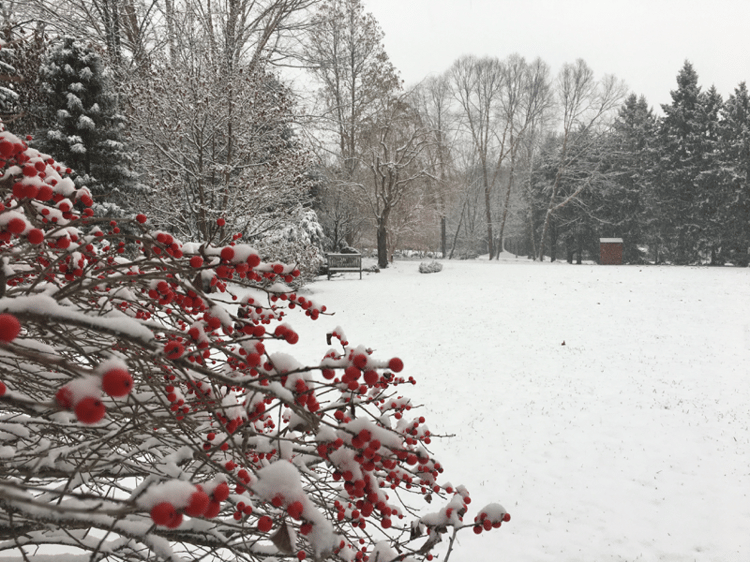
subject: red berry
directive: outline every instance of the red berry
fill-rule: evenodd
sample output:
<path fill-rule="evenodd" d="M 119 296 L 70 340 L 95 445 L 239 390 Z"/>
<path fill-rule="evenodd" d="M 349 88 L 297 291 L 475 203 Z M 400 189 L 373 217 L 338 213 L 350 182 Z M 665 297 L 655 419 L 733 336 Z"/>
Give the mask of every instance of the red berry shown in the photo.
<path fill-rule="evenodd" d="M 286 333 L 285 337 L 286 341 L 292 345 L 296 344 L 299 340 L 299 335 L 295 332 L 290 330 Z"/>
<path fill-rule="evenodd" d="M 151 510 L 150 515 L 155 524 L 171 528 L 177 528 L 181 523 L 183 518 L 181 513 L 178 512 L 170 502 L 163 502 L 154 506 Z"/>
<path fill-rule="evenodd" d="M 123 369 L 111 369 L 104 374 L 102 378 L 102 387 L 105 393 L 112 397 L 120 397 L 125 396 L 130 392 L 133 387 L 133 380 L 129 372 Z"/>
<path fill-rule="evenodd" d="M 253 268 L 258 266 L 261 262 L 260 257 L 256 254 L 250 254 L 250 255 L 247 259 L 247 264 L 251 267 Z"/>
<path fill-rule="evenodd" d="M 0 396 L 4 396 L 7 390 L 7 389 L 6 385 L 2 382 L 0 380 Z"/>
<path fill-rule="evenodd" d="M 203 258 L 200 256 L 192 256 L 190 260 L 190 266 L 194 268 L 198 268 L 202 266 L 203 264 Z"/>
<path fill-rule="evenodd" d="M 306 555 L 305 551 L 298 551 L 297 555 L 296 555 L 298 560 L 301 561 L 305 560 L 306 559 Z"/>
<path fill-rule="evenodd" d="M 235 250 L 231 247 L 227 246 L 222 249 L 220 253 L 220 256 L 223 261 L 232 261 L 235 255 Z"/>
<path fill-rule="evenodd" d="M 28 238 L 29 243 L 36 245 L 41 244 L 44 239 L 44 234 L 42 230 L 34 228 L 30 230 L 27 235 L 27 240 Z"/>
<path fill-rule="evenodd" d="M 6 140 L 2 140 L 4 141 L 0 141 L 0 155 L 5 158 L 11 157 L 14 153 L 14 144 Z"/>
<path fill-rule="evenodd" d="M 356 354 L 353 358 L 353 364 L 361 370 L 365 369 L 368 360 L 367 355 L 363 354 Z"/>
<path fill-rule="evenodd" d="M 5 228 L 10 232 L 14 234 L 19 234 L 23 232 L 26 228 L 26 224 L 24 220 L 20 218 L 16 217 L 9 220 Z"/>
<path fill-rule="evenodd" d="M 273 522 L 270 517 L 263 515 L 258 521 L 257 526 L 259 531 L 264 532 L 269 532 L 273 526 Z"/>
<path fill-rule="evenodd" d="M 137 222 L 143 224 L 147 221 L 147 216 L 144 214 L 139 214 L 135 217 Z"/>
<path fill-rule="evenodd" d="M 230 492 L 229 487 L 224 481 L 215 488 L 213 492 L 213 499 L 219 502 L 226 500 L 228 497 Z"/>
<path fill-rule="evenodd" d="M 301 501 L 296 501 L 292 503 L 287 507 L 287 513 L 294 519 L 300 519 L 303 511 L 303 506 Z"/>
<path fill-rule="evenodd" d="M 272 267 L 272 269 L 274 273 L 279 274 L 283 273 L 284 269 L 284 266 L 281 264 L 274 264 Z"/>
<path fill-rule="evenodd" d="M 40 187 L 37 193 L 36 198 L 41 201 L 49 201 L 53 196 L 53 191 L 51 187 L 45 184 Z"/>
<path fill-rule="evenodd" d="M 221 504 L 217 501 L 211 499 L 208 504 L 204 513 L 203 512 L 203 516 L 210 519 L 216 517 L 219 513 L 221 509 Z"/>
<path fill-rule="evenodd" d="M 75 407 L 75 413 L 77 418 L 81 423 L 90 425 L 98 422 L 104 417 L 106 409 L 104 405 L 100 399 L 93 397 L 86 397 L 79 402 Z"/>
<path fill-rule="evenodd" d="M 220 218 L 218 219 L 217 220 L 217 225 L 221 227 L 225 226 L 226 222 L 224 218 Z"/>
<path fill-rule="evenodd" d="M 476 534 L 481 534 L 483 530 L 483 528 L 481 525 L 477 525 L 473 527 L 473 532 Z"/>
<path fill-rule="evenodd" d="M 511 518 L 511 516 L 509 513 L 505 513 L 503 517 L 503 521 L 505 522 L 509 522 Z"/>
<path fill-rule="evenodd" d="M 366 371 L 364 374 L 364 379 L 367 384 L 371 386 L 375 385 L 379 380 L 379 376 L 377 372 L 375 371 L 369 370 L 371 371 Z"/>
<path fill-rule="evenodd" d="M 389 369 L 396 373 L 401 372 L 403 368 L 403 363 L 401 359 L 396 357 L 390 360 L 388 365 Z"/>
<path fill-rule="evenodd" d="M 184 513 L 192 517 L 196 517 L 204 515 L 210 503 L 210 499 L 208 495 L 201 490 L 197 490 L 190 495 L 188 506 L 183 509 Z"/>
<path fill-rule="evenodd" d="M 60 408 L 68 410 L 72 409 L 73 405 L 73 396 L 71 391 L 66 385 L 56 392 L 55 399 Z"/>
<path fill-rule="evenodd" d="M 14 315 L 8 314 L 0 314 L 0 341 L 8 343 L 14 340 L 19 335 L 21 328 L 20 322 L 18 320 Z"/>
<path fill-rule="evenodd" d="M 166 344 L 164 349 L 166 354 L 168 358 L 173 360 L 177 359 L 183 355 L 184 351 L 184 346 L 176 341 L 171 341 Z"/>

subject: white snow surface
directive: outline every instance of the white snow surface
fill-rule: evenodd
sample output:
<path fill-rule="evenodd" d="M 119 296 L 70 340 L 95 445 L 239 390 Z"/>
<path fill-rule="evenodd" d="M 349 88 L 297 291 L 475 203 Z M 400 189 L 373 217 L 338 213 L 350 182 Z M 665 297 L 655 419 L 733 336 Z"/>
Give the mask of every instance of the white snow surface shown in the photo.
<path fill-rule="evenodd" d="M 325 333 L 343 325 L 353 345 L 363 344 L 374 349 L 373 358 L 402 357 L 405 367 L 401 375 L 416 377 L 418 385 L 401 389 L 423 408 L 411 410 L 425 416 L 434 434 L 456 435 L 447 439 L 432 439 L 431 451 L 446 469 L 440 480 L 466 485 L 473 496 L 466 521 L 472 521 L 477 509 L 491 502 L 501 502 L 513 517 L 500 528 L 475 536 L 470 529 L 461 533 L 452 559 L 485 562 L 504 560 L 531 562 L 701 562 L 750 560 L 750 269 L 681 267 L 576 265 L 534 262 L 509 256 L 499 261 L 443 261 L 443 271 L 433 275 L 418 274 L 418 262 L 402 261 L 377 274 L 340 275 L 329 281 L 322 277 L 299 293 L 323 303 L 336 314 L 315 321 L 289 316 L 301 339 L 293 351 L 297 359 L 310 364 L 321 359 Z M 424 513 L 435 511 L 435 501 Z"/>

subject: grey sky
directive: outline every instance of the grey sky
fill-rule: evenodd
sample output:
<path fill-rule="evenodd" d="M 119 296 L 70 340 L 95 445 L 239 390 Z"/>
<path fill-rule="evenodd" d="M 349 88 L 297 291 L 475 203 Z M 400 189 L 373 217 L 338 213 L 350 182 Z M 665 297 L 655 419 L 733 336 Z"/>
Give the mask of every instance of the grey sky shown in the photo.
<path fill-rule="evenodd" d="M 704 90 L 714 84 L 725 99 L 741 81 L 750 81 L 750 0 L 381 0 L 364 0 L 366 10 L 374 14 L 385 33 L 386 50 L 408 85 L 445 70 L 462 54 L 491 55 L 502 59 L 515 51 L 529 60 L 539 56 L 550 65 L 555 74 L 563 63 L 583 58 L 598 76 L 612 74 L 625 81 L 632 92 L 645 95 L 650 106 L 671 102 L 670 93 L 676 86 L 676 75 L 686 59 L 692 62 Z"/>

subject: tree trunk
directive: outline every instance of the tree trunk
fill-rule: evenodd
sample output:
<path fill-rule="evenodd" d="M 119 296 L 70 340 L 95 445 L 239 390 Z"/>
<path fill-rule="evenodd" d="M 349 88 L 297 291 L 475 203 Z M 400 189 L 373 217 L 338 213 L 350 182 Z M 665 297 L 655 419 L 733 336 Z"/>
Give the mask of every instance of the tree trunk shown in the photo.
<path fill-rule="evenodd" d="M 378 266 L 379 268 L 383 269 L 387 268 L 389 263 L 388 248 L 388 234 L 387 230 L 389 214 L 389 210 L 385 209 L 377 220 L 377 244 Z"/>
<path fill-rule="evenodd" d="M 387 232 L 386 227 L 380 220 L 379 222 L 377 232 L 377 246 L 378 264 L 379 268 L 384 269 L 388 267 L 387 237 Z"/>
<path fill-rule="evenodd" d="M 447 232 L 446 217 L 442 215 L 441 220 L 441 255 L 442 259 L 445 259 L 447 254 Z"/>
<path fill-rule="evenodd" d="M 488 184 L 485 179 L 485 203 L 486 217 L 487 239 L 489 258 L 490 260 L 494 256 L 493 235 L 491 211 L 490 188 Z"/>
<path fill-rule="evenodd" d="M 499 259 L 499 254 L 504 250 L 504 233 L 508 212 L 509 203 L 513 185 L 515 162 L 515 153 L 511 151 L 511 159 L 508 182 L 504 204 L 503 215 L 501 221 L 499 237 L 500 242 L 496 257 Z"/>
<path fill-rule="evenodd" d="M 549 224 L 550 246 L 550 261 L 552 262 L 556 261 L 556 257 L 557 239 L 558 235 L 556 221 L 551 217 Z"/>

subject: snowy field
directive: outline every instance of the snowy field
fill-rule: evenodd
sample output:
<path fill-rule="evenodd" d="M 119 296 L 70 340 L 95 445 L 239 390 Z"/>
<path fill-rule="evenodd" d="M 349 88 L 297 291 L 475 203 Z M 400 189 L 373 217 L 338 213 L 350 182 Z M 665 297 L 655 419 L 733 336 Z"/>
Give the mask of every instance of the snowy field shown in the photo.
<path fill-rule="evenodd" d="M 341 324 L 352 344 L 366 344 L 387 357 L 400 355 L 406 366 L 403 374 L 417 377 L 418 384 L 403 391 L 421 405 L 433 433 L 456 435 L 432 444 L 432 450 L 446 468 L 444 475 L 455 485 L 464 483 L 472 493 L 474 508 L 498 500 L 513 514 L 511 523 L 479 536 L 465 530 L 451 560 L 476 562 L 749 561 L 750 549 L 750 269 L 574 265 L 507 259 L 497 263 L 446 261 L 442 273 L 418 274 L 418 262 L 400 262 L 378 274 L 347 274 L 310 284 L 305 291 L 337 313 L 313 323 L 299 318 L 292 323 L 302 336 L 293 353 L 299 359 L 319 360 L 326 348 L 324 333 Z"/>

